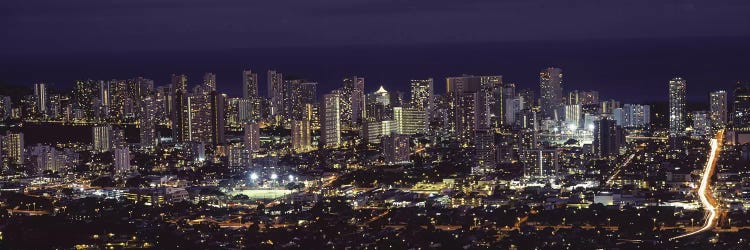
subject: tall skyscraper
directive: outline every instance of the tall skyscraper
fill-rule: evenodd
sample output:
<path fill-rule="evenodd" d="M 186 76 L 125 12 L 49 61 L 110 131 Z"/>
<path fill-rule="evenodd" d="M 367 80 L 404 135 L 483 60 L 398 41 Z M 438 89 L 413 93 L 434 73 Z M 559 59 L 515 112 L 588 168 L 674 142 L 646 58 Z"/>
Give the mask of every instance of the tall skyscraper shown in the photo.
<path fill-rule="evenodd" d="M 140 146 L 144 148 L 152 148 L 157 145 L 157 140 L 155 134 L 155 123 L 158 104 L 153 96 L 148 96 L 140 100 L 141 102 L 139 116 L 139 130 Z"/>
<path fill-rule="evenodd" d="M 494 101 L 493 96 L 495 87 L 502 83 L 502 76 L 463 76 L 461 77 L 450 77 L 446 78 L 447 87 L 447 96 L 450 102 L 449 121 L 449 127 L 458 140 L 465 145 L 471 145 L 475 137 L 475 131 L 480 130 L 486 130 L 492 128 L 492 116 L 498 114 L 492 110 Z"/>
<path fill-rule="evenodd" d="M 207 72 L 209 73 L 205 73 L 203 79 L 203 83 L 207 88 L 210 91 L 216 91 L 217 84 L 216 79 L 216 75 L 213 73 Z"/>
<path fill-rule="evenodd" d="M 400 134 L 412 135 L 417 134 L 422 134 L 426 133 L 428 128 L 427 119 L 427 115 L 426 111 L 418 108 L 393 107 L 393 118 L 397 126 L 396 131 Z"/>
<path fill-rule="evenodd" d="M 74 100 L 75 102 L 73 108 L 81 112 L 84 118 L 89 118 L 93 117 L 94 111 L 93 106 L 96 95 L 98 88 L 98 83 L 92 80 L 86 80 L 84 81 L 78 81 L 76 82 L 73 95 L 74 95 Z"/>
<path fill-rule="evenodd" d="M 391 164 L 408 163 L 411 150 L 410 151 L 409 135 L 393 134 L 389 135 L 383 136 L 381 140 L 382 144 L 384 160 L 386 164 Z"/>
<path fill-rule="evenodd" d="M 110 82 L 108 81 L 103 81 L 101 80 L 97 83 L 99 83 L 99 94 L 98 99 L 100 105 L 99 110 L 100 114 L 104 117 L 108 116 L 110 112 L 110 106 L 112 105 L 111 101 L 110 88 Z"/>
<path fill-rule="evenodd" d="M 210 113 L 211 121 L 210 125 L 211 133 L 211 142 L 215 145 L 223 145 L 225 142 L 225 117 L 224 108 L 225 102 L 224 100 L 225 96 L 215 91 L 211 91 L 210 97 L 211 103 L 210 102 L 211 114 Z"/>
<path fill-rule="evenodd" d="M 734 91 L 733 112 L 733 128 L 750 128 L 750 84 L 746 82 L 737 81 Z"/>
<path fill-rule="evenodd" d="M 727 95 L 726 91 L 722 90 L 710 92 L 710 114 L 711 126 L 716 129 L 723 128 L 727 125 L 728 120 Z"/>
<path fill-rule="evenodd" d="M 268 97 L 270 100 L 270 115 L 274 117 L 281 115 L 283 111 L 283 103 L 284 95 L 283 88 L 284 82 L 282 73 L 278 72 L 274 70 L 269 70 L 267 74 Z"/>
<path fill-rule="evenodd" d="M 260 142 L 259 123 L 246 123 L 244 126 L 244 131 L 243 142 L 247 151 L 251 153 L 259 152 L 261 148 L 260 147 Z"/>
<path fill-rule="evenodd" d="M 14 132 L 8 131 L 3 139 L 3 147 L 8 159 L 11 164 L 22 165 L 25 159 L 24 152 L 25 143 L 24 138 L 24 134 L 20 132 Z"/>
<path fill-rule="evenodd" d="M 338 147 L 341 143 L 341 120 L 340 113 L 341 115 L 340 103 L 341 98 L 339 94 L 336 93 L 324 94 L 322 118 L 321 137 L 323 147 L 332 148 Z"/>
<path fill-rule="evenodd" d="M 0 96 L 0 119 L 5 119 L 11 116 L 12 114 L 12 110 L 13 106 L 12 101 L 10 96 Z"/>
<path fill-rule="evenodd" d="M 307 105 L 316 103 L 317 91 L 317 82 L 309 82 L 301 81 L 293 86 L 292 93 L 292 98 L 291 109 L 289 115 L 290 119 L 295 120 L 300 120 L 305 119 L 307 113 L 306 110 Z"/>
<path fill-rule="evenodd" d="M 172 123 L 173 139 L 178 142 L 185 142 L 190 140 L 190 116 L 189 101 L 188 103 L 189 97 L 185 90 L 175 90 L 173 99 L 172 108 Z"/>
<path fill-rule="evenodd" d="M 476 164 L 472 168 L 472 174 L 477 175 L 483 175 L 489 173 L 494 172 L 497 161 L 497 149 L 494 136 L 495 136 L 495 132 L 488 130 L 479 130 L 475 132 L 475 160 Z"/>
<path fill-rule="evenodd" d="M 710 135 L 711 131 L 711 121 L 709 115 L 706 111 L 696 111 L 692 113 L 692 119 L 693 123 L 692 125 L 693 131 L 692 135 L 696 137 L 702 137 Z"/>
<path fill-rule="evenodd" d="M 514 105 L 513 100 L 517 98 L 516 89 L 516 85 L 513 83 L 504 84 L 502 92 L 502 100 L 503 104 L 502 115 L 502 125 L 513 125 L 515 118 L 515 113 L 521 109 L 514 110 L 514 107 L 511 106 Z"/>
<path fill-rule="evenodd" d="M 686 82 L 683 78 L 679 77 L 674 77 L 669 83 L 669 119 L 670 123 L 669 130 L 671 136 L 676 136 L 681 135 L 684 133 L 686 126 L 685 121 L 686 123 L 685 115 L 686 117 Z"/>
<path fill-rule="evenodd" d="M 540 73 L 540 101 L 541 113 L 544 118 L 550 118 L 556 120 L 562 119 L 563 109 L 563 95 L 562 76 L 563 78 L 562 70 L 558 68 L 553 68 L 551 67 L 544 70 Z"/>
<path fill-rule="evenodd" d="M 351 124 L 361 124 L 365 114 L 365 95 L 364 91 L 365 83 L 365 78 L 361 77 L 354 76 L 343 79 L 343 92 L 347 94 L 341 98 L 347 98 L 346 102 L 349 107 L 348 109 L 352 114 L 348 114 Z"/>
<path fill-rule="evenodd" d="M 171 77 L 171 83 L 172 87 L 174 90 L 178 90 L 187 91 L 187 87 L 188 85 L 187 80 L 188 80 L 186 75 L 182 74 L 178 75 L 176 74 L 172 74 Z"/>
<path fill-rule="evenodd" d="M 504 106 L 505 118 L 505 124 L 511 126 L 517 126 L 517 118 L 520 112 L 525 109 L 525 101 L 521 95 L 512 98 L 508 98 L 504 99 L 506 103 Z"/>
<path fill-rule="evenodd" d="M 398 133 L 398 126 L 395 121 L 391 120 L 383 120 L 381 121 L 369 121 L 364 124 L 363 133 L 364 139 L 366 139 L 368 143 L 372 144 L 381 143 L 382 137 L 391 134 Z"/>
<path fill-rule="evenodd" d="M 613 112 L 612 118 L 616 121 L 617 125 L 625 127 L 634 128 L 644 128 L 650 126 L 650 105 L 630 104 L 624 104 L 622 108 L 616 108 Z"/>
<path fill-rule="evenodd" d="M 582 123 L 582 119 L 583 115 L 581 105 L 579 104 L 569 104 L 565 105 L 565 118 L 564 120 L 567 125 L 568 128 L 572 128 L 577 129 L 581 127 Z"/>
<path fill-rule="evenodd" d="M 93 150 L 97 152 L 105 152 L 110 151 L 113 144 L 112 140 L 112 136 L 113 132 L 112 126 L 108 125 L 102 125 L 100 126 L 96 126 L 92 128 Z"/>
<path fill-rule="evenodd" d="M 624 131 L 621 127 L 616 125 L 616 121 L 608 118 L 603 118 L 596 122 L 594 130 L 594 140 L 593 144 L 594 152 L 597 156 L 603 158 L 617 156 L 620 147 L 624 144 L 625 138 Z"/>
<path fill-rule="evenodd" d="M 292 147 L 293 151 L 298 153 L 305 152 L 312 150 L 310 126 L 310 121 L 305 119 L 303 120 L 294 120 L 292 123 Z"/>
<path fill-rule="evenodd" d="M 243 71 L 242 92 L 243 98 L 249 99 L 253 98 L 257 98 L 259 96 L 258 87 L 258 74 L 253 72 L 249 69 Z"/>
<path fill-rule="evenodd" d="M 433 105 L 433 100 L 432 96 L 434 95 L 433 78 L 427 78 L 429 79 L 415 80 L 411 80 L 410 86 L 411 88 L 411 92 L 410 107 L 430 112 Z"/>
<path fill-rule="evenodd" d="M 543 179 L 547 180 L 556 176 L 559 169 L 559 163 L 560 149 L 527 149 L 521 151 L 519 156 L 520 160 L 524 165 L 524 177 L 528 179 Z"/>
<path fill-rule="evenodd" d="M 36 107 L 37 113 L 43 117 L 46 117 L 47 113 L 47 103 L 48 99 L 46 85 L 45 83 L 35 83 L 34 86 L 34 94 L 36 105 Z"/>
<path fill-rule="evenodd" d="M 392 111 L 390 103 L 391 99 L 390 97 L 390 93 L 381 86 L 378 90 L 374 92 L 367 95 L 366 108 L 366 115 L 365 120 L 369 122 L 372 121 L 379 121 L 390 120 L 392 117 Z"/>
<path fill-rule="evenodd" d="M 599 102 L 599 95 L 598 91 L 582 91 L 574 90 L 570 92 L 569 93 L 567 103 L 568 104 L 572 104 L 589 105 L 598 104 Z"/>
<path fill-rule="evenodd" d="M 130 153 L 129 149 L 126 147 L 119 147 L 114 149 L 114 168 L 117 175 L 128 173 L 130 169 L 130 159 L 131 161 Z"/>

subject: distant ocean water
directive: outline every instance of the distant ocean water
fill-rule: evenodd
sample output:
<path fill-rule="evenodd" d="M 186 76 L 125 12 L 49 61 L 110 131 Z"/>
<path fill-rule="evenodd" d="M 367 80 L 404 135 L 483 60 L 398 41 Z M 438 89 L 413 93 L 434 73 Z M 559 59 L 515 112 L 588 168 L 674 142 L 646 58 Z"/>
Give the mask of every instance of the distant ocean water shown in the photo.
<path fill-rule="evenodd" d="M 538 92 L 538 72 L 549 65 L 564 69 L 564 90 L 599 90 L 602 98 L 633 102 L 661 101 L 666 99 L 668 80 L 678 75 L 687 79 L 689 100 L 694 101 L 707 101 L 709 91 L 720 89 L 731 91 L 736 80 L 750 81 L 750 40 L 746 37 L 723 38 L 637 39 L 544 42 L 540 41 L 522 42 L 449 44 L 394 46 L 372 46 L 206 50 L 186 51 L 149 51 L 78 54 L 62 52 L 52 55 L 12 55 L 0 56 L 0 84 L 29 85 L 35 82 L 48 82 L 59 88 L 70 88 L 76 79 L 121 79 L 139 76 L 154 79 L 158 85 L 167 84 L 171 73 L 188 73 L 191 84 L 201 83 L 203 72 L 216 72 L 219 89 L 237 97 L 241 88 L 241 70 L 248 68 L 258 72 L 261 78 L 260 89 L 265 94 L 267 69 L 275 69 L 289 76 L 319 82 L 318 93 L 322 94 L 340 86 L 342 77 L 353 75 L 366 77 L 367 92 L 373 91 L 383 84 L 386 89 L 407 92 L 409 79 L 435 78 L 436 93 L 443 93 L 445 89 L 444 77 L 465 74 L 502 74 L 505 82 L 515 82 L 519 88 L 531 88 Z"/>

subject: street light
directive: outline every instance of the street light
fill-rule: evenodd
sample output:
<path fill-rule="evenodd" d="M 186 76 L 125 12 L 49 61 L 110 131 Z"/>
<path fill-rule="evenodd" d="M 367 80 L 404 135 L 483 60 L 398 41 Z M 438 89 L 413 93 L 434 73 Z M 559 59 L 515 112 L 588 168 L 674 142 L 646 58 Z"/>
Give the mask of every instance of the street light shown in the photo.
<path fill-rule="evenodd" d="M 252 181 L 253 179 L 253 181 L 257 180 L 259 176 L 257 176 L 259 175 L 255 173 L 251 173 L 250 177 Z"/>
<path fill-rule="evenodd" d="M 294 181 L 294 176 L 290 174 L 288 177 L 289 181 L 292 182 Z"/>
<path fill-rule="evenodd" d="M 271 178 L 272 180 L 276 180 L 278 177 L 278 175 L 274 173 L 271 175 Z"/>

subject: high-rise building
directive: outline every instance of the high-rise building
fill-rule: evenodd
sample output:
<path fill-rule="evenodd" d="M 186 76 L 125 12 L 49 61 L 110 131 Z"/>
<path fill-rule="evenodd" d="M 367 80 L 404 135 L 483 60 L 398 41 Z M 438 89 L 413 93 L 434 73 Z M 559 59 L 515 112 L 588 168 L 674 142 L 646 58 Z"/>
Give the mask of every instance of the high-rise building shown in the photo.
<path fill-rule="evenodd" d="M 409 157 L 411 152 L 410 148 L 409 135 L 394 134 L 382 136 L 382 142 L 383 154 L 384 160 L 386 164 L 394 164 L 407 163 L 410 161 Z"/>
<path fill-rule="evenodd" d="M 599 106 L 599 114 L 613 114 L 614 110 L 618 109 L 616 108 L 621 108 L 621 104 L 620 102 L 616 100 L 610 99 L 611 100 L 601 101 Z"/>
<path fill-rule="evenodd" d="M 310 126 L 310 121 L 306 119 L 302 120 L 294 120 L 292 123 L 292 147 L 293 151 L 298 153 L 311 151 L 312 149 Z"/>
<path fill-rule="evenodd" d="M 174 93 L 172 108 L 172 121 L 173 139 L 178 142 L 185 142 L 190 140 L 190 134 L 191 126 L 190 119 L 189 98 L 188 94 L 183 90 L 176 90 Z"/>
<path fill-rule="evenodd" d="M 390 103 L 391 102 L 390 93 L 385 90 L 383 86 L 379 86 L 381 87 L 376 91 L 367 95 L 366 99 L 366 115 L 365 120 L 369 122 L 370 121 L 379 121 L 390 120 L 392 117 L 392 111 Z"/>
<path fill-rule="evenodd" d="M 475 158 L 476 164 L 472 168 L 472 174 L 477 175 L 481 175 L 493 172 L 497 161 L 497 149 L 494 136 L 495 136 L 494 132 L 487 130 L 479 130 L 475 132 Z"/>
<path fill-rule="evenodd" d="M 624 145 L 625 139 L 625 135 L 623 129 L 619 126 L 616 125 L 616 121 L 608 118 L 603 118 L 595 123 L 593 148 L 596 155 L 602 158 L 617 156 L 620 148 Z"/>
<path fill-rule="evenodd" d="M 110 151 L 113 144 L 112 139 L 113 135 L 113 131 L 112 126 L 108 125 L 102 125 L 98 126 L 94 126 L 92 129 L 93 146 L 93 150 L 97 152 L 105 152 Z"/>
<path fill-rule="evenodd" d="M 572 104 L 589 105 L 598 104 L 599 102 L 599 95 L 598 91 L 582 91 L 574 90 L 569 93 L 568 97 L 567 104 Z"/>
<path fill-rule="evenodd" d="M 41 174 L 47 171 L 55 173 L 61 173 L 68 167 L 73 167 L 78 157 L 77 153 L 70 149 L 62 150 L 58 150 L 53 146 L 38 144 L 30 148 L 28 155 L 30 162 L 31 168 L 35 174 Z"/>
<path fill-rule="evenodd" d="M 255 114 L 256 109 L 257 111 L 255 104 L 252 99 L 242 98 L 232 99 L 233 105 L 237 105 L 232 109 L 236 109 L 236 113 L 237 117 L 233 118 L 237 123 L 241 123 L 255 121 L 260 117 Z M 234 113 L 231 114 L 234 115 Z"/>
<path fill-rule="evenodd" d="M 528 179 L 548 179 L 553 178 L 557 175 L 559 168 L 559 156 L 560 152 L 559 149 L 526 149 L 520 151 L 519 157 L 521 162 L 524 164 L 524 177 Z"/>
<path fill-rule="evenodd" d="M 0 96 L 0 119 L 5 119 L 12 116 L 12 101 L 10 96 Z"/>
<path fill-rule="evenodd" d="M 258 74 L 253 72 L 249 69 L 243 71 L 243 80 L 242 91 L 243 98 L 249 99 L 253 98 L 257 98 L 259 96 L 258 87 Z"/>
<path fill-rule="evenodd" d="M 692 114 L 692 119 L 693 123 L 692 125 L 693 131 L 692 135 L 696 137 L 703 137 L 707 136 L 711 134 L 711 121 L 708 112 L 704 111 L 694 111 Z"/>
<path fill-rule="evenodd" d="M 308 104 L 313 104 L 316 102 L 317 92 L 317 82 L 301 82 L 294 87 L 293 91 L 294 95 L 293 104 L 293 112 L 290 114 L 291 118 L 296 120 L 305 119 L 307 112 L 305 110 Z"/>
<path fill-rule="evenodd" d="M 513 98 L 508 98 L 504 99 L 506 103 L 504 107 L 505 117 L 505 124 L 511 126 L 515 126 L 517 120 L 518 115 L 521 111 L 525 109 L 525 105 L 524 100 L 522 96 L 517 96 Z"/>
<path fill-rule="evenodd" d="M 211 142 L 212 136 L 211 127 L 212 123 L 211 106 L 212 101 L 209 95 L 202 91 L 199 85 L 187 98 L 187 102 L 183 109 L 185 110 L 187 121 L 187 134 L 186 141 L 193 141 L 207 143 Z"/>
<path fill-rule="evenodd" d="M 42 117 L 46 117 L 47 113 L 47 100 L 48 102 L 47 89 L 45 83 L 35 83 L 34 86 L 34 94 L 36 105 L 37 114 L 41 115 Z"/>
<path fill-rule="evenodd" d="M 116 174 L 122 174 L 127 173 L 130 169 L 131 166 L 130 163 L 131 158 L 129 149 L 126 147 L 119 147 L 114 149 L 114 167 Z"/>
<path fill-rule="evenodd" d="M 139 116 L 139 130 L 140 146 L 144 148 L 151 148 L 155 147 L 157 143 L 157 139 L 155 135 L 156 131 L 155 126 L 156 115 L 158 106 L 157 102 L 153 96 L 148 96 L 140 100 L 141 102 Z"/>
<path fill-rule="evenodd" d="M 211 112 L 210 115 L 211 120 L 210 122 L 211 138 L 211 142 L 215 145 L 223 145 L 225 142 L 225 115 L 224 110 L 225 100 L 225 95 L 219 93 L 213 90 L 210 95 L 211 102 L 210 105 Z"/>
<path fill-rule="evenodd" d="M 186 75 L 182 74 L 179 75 L 173 74 L 171 76 L 171 83 L 172 87 L 174 90 L 178 90 L 187 91 L 188 82 L 186 81 L 188 80 Z"/>
<path fill-rule="evenodd" d="M 344 113 L 342 120 L 348 121 L 352 124 L 361 124 L 363 119 L 365 116 L 365 95 L 364 91 L 365 83 L 365 78 L 354 76 L 343 79 L 343 98 L 348 99 L 344 102 L 346 107 L 343 109 Z"/>
<path fill-rule="evenodd" d="M 283 111 L 283 105 L 284 93 L 283 88 L 284 82 L 282 73 L 278 72 L 274 70 L 269 70 L 267 78 L 268 90 L 268 97 L 270 100 L 270 115 L 275 118 L 277 116 L 281 115 Z"/>
<path fill-rule="evenodd" d="M 367 142 L 371 144 L 381 143 L 382 136 L 386 136 L 391 134 L 398 133 L 398 126 L 395 121 L 389 120 L 384 120 L 382 121 L 369 121 L 364 124 L 363 135 Z"/>
<path fill-rule="evenodd" d="M 502 86 L 502 76 L 462 76 L 460 77 L 450 77 L 446 78 L 447 88 L 447 96 L 450 102 L 449 121 L 449 127 L 458 140 L 465 145 L 471 145 L 475 139 L 474 132 L 477 130 L 483 130 L 493 128 L 492 117 L 502 113 L 502 110 L 492 110 L 495 99 L 497 86 Z"/>
<path fill-rule="evenodd" d="M 612 118 L 616 121 L 616 125 L 631 128 L 644 128 L 650 126 L 650 105 L 630 104 L 625 104 L 622 108 L 618 108 L 613 111 Z"/>
<path fill-rule="evenodd" d="M 24 164 L 24 142 L 25 144 L 24 138 L 24 134 L 20 132 L 14 132 L 8 131 L 3 139 L 3 147 L 6 154 L 9 162 L 12 164 L 20 165 Z"/>
<path fill-rule="evenodd" d="M 727 125 L 728 119 L 727 97 L 727 93 L 723 89 L 718 91 L 714 91 L 710 93 L 710 114 L 711 126 L 716 129 L 723 128 Z"/>
<path fill-rule="evenodd" d="M 397 127 L 396 131 L 400 134 L 412 135 L 417 134 L 425 134 L 428 128 L 427 119 L 427 115 L 426 110 L 415 108 L 393 107 L 393 117 Z"/>
<path fill-rule="evenodd" d="M 516 93 L 516 87 L 514 83 L 508 83 L 503 85 L 502 92 L 502 97 L 500 101 L 503 102 L 502 115 L 502 124 L 508 126 L 512 126 L 514 122 L 515 118 L 515 114 L 521 109 L 516 110 L 512 105 L 514 105 L 513 100 L 519 96 Z"/>
<path fill-rule="evenodd" d="M 261 150 L 260 145 L 260 131 L 258 123 L 246 123 L 244 126 L 244 132 L 243 141 L 245 145 L 246 150 L 251 153 L 259 152 Z"/>
<path fill-rule="evenodd" d="M 213 73 L 207 72 L 209 73 L 205 73 L 203 79 L 203 83 L 207 88 L 210 91 L 216 91 L 217 84 L 216 79 L 216 75 Z"/>
<path fill-rule="evenodd" d="M 556 120 L 562 119 L 563 109 L 563 95 L 562 76 L 563 78 L 562 70 L 558 68 L 553 68 L 551 67 L 544 70 L 540 73 L 540 95 L 541 93 L 540 101 L 541 113 L 544 118 L 550 118 Z"/>
<path fill-rule="evenodd" d="M 738 128 L 750 128 L 750 85 L 748 82 L 744 82 L 738 81 L 734 90 L 733 113 L 733 127 Z"/>
<path fill-rule="evenodd" d="M 83 117 L 88 118 L 93 117 L 94 113 L 94 100 L 99 87 L 96 81 L 90 80 L 83 81 L 76 81 L 73 96 L 75 101 L 73 108 L 82 114 Z"/>
<path fill-rule="evenodd" d="M 325 94 L 323 100 L 322 121 L 321 133 L 322 145 L 327 148 L 334 148 L 340 146 L 341 142 L 341 106 L 340 108 L 341 96 L 337 93 Z"/>
<path fill-rule="evenodd" d="M 565 124 L 566 122 L 568 128 L 572 128 L 577 129 L 581 127 L 582 113 L 581 105 L 579 104 L 568 104 L 566 105 L 565 106 Z"/>
<path fill-rule="evenodd" d="M 679 77 L 674 77 L 669 83 L 669 118 L 670 124 L 669 128 L 670 136 L 676 136 L 681 135 L 684 133 L 686 126 L 686 118 L 685 120 L 686 112 L 686 82 L 683 78 Z"/>
<path fill-rule="evenodd" d="M 411 88 L 411 92 L 410 107 L 413 108 L 423 110 L 427 112 L 430 112 L 433 105 L 433 97 L 434 92 L 433 83 L 433 78 L 427 78 L 429 79 L 415 80 L 411 80 L 410 86 Z"/>

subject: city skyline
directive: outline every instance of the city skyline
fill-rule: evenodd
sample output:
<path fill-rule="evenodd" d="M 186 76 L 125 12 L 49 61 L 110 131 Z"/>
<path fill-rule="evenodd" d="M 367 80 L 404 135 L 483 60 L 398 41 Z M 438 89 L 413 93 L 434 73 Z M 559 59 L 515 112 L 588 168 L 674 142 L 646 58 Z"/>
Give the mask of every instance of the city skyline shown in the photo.
<path fill-rule="evenodd" d="M 746 78 L 741 72 L 747 66 L 742 53 L 728 53 L 750 49 L 743 38 L 705 38 L 701 39 L 667 39 L 583 41 L 492 44 L 464 44 L 429 46 L 369 47 L 314 49 L 234 50 L 212 52 L 200 51 L 84 55 L 84 57 L 60 56 L 44 56 L 8 57 L 0 60 L 0 84 L 29 86 L 37 82 L 44 82 L 67 90 L 75 81 L 88 79 L 103 80 L 141 76 L 155 80 L 159 84 L 170 83 L 169 74 L 189 74 L 195 85 L 205 72 L 216 72 L 221 92 L 239 93 L 242 89 L 241 71 L 247 68 L 260 73 L 260 80 L 264 82 L 266 71 L 274 69 L 294 77 L 319 82 L 321 91 L 333 90 L 347 75 L 361 75 L 389 89 L 407 92 L 409 86 L 403 85 L 413 79 L 440 78 L 465 74 L 483 75 L 498 74 L 522 87 L 537 86 L 539 70 L 550 66 L 566 69 L 567 85 L 577 89 L 598 89 L 604 95 L 632 102 L 644 102 L 659 101 L 663 88 L 658 84 L 677 75 L 691 80 L 692 84 L 688 92 L 688 101 L 702 100 L 704 95 L 713 90 L 709 86 L 721 86 L 730 90 L 736 81 Z M 476 59 L 468 64 L 457 62 L 469 54 Z M 435 85 L 435 92 L 444 91 L 444 85 Z M 366 91 L 376 91 L 374 84 L 369 84 Z M 259 88 L 263 96 L 266 91 L 265 84 Z M 323 61 L 308 61 L 311 56 Z M 403 62 L 398 64 L 387 63 L 393 60 Z M 153 58 L 144 62 L 143 57 Z M 715 62 L 708 65 L 704 61 Z"/>
<path fill-rule="evenodd" d="M 746 249 L 750 244 L 750 81 L 748 74 L 750 49 L 750 3 L 738 0 L 597 1 L 381 0 L 272 1 L 220 0 L 40 1 L 10 0 L 0 8 L 0 148 L 0 249 L 653 249 Z"/>

